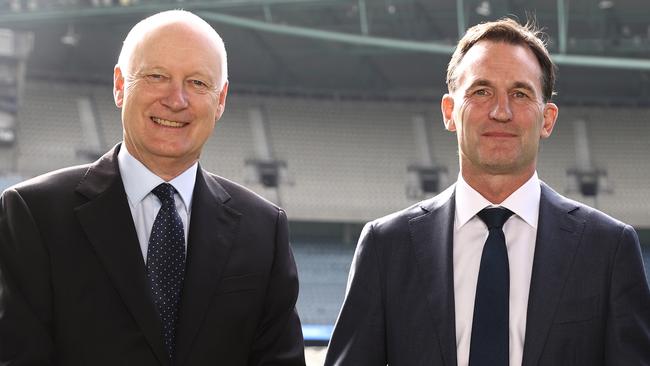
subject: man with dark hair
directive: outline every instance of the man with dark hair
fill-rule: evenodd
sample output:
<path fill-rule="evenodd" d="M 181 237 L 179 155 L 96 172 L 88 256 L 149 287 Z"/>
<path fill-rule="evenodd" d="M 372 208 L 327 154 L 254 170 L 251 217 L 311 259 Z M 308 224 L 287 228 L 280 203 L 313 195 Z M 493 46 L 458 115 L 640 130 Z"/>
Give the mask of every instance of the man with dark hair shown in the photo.
<path fill-rule="evenodd" d="M 93 164 L 63 169 L 27 181 L 5 191 L 0 199 L 0 365 L 116 366 L 221 365 L 235 366 L 272 365 L 305 366 L 301 327 L 295 308 L 298 291 L 297 271 L 288 241 L 287 217 L 283 210 L 237 184 L 203 170 L 198 163 L 202 148 L 224 111 L 228 86 L 226 54 L 223 42 L 211 25 L 192 13 L 176 10 L 156 14 L 136 24 L 127 36 L 114 71 L 114 101 L 122 113 L 123 141 Z"/>
<path fill-rule="evenodd" d="M 594 209 L 561 196 L 537 178 L 536 166 L 540 140 L 550 136 L 558 115 L 558 107 L 551 102 L 556 70 L 535 28 L 507 19 L 473 26 L 460 41 L 448 67 L 447 81 L 449 92 L 442 97 L 441 107 L 445 128 L 457 134 L 460 172 L 456 183 L 437 196 L 365 225 L 351 267 L 346 297 L 329 346 L 325 366 L 436 365 L 458 366 L 650 365 L 650 295 L 643 268 L 638 238 L 633 228 Z"/>

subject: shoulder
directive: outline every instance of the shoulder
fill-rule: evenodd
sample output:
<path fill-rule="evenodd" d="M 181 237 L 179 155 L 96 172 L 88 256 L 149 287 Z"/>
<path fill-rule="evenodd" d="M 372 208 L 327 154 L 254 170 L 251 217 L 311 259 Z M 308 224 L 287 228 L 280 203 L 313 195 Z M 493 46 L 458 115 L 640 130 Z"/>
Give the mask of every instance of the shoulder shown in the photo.
<path fill-rule="evenodd" d="M 365 231 L 371 230 L 379 234 L 383 234 L 400 233 L 408 230 L 410 224 L 413 220 L 417 220 L 430 214 L 436 212 L 445 206 L 453 208 L 453 206 L 446 206 L 450 203 L 453 203 L 455 188 L 454 184 L 444 191 L 433 197 L 416 203 L 406 208 L 377 219 L 367 223 Z M 453 209 L 450 212 L 445 214 L 453 213 Z"/>
<path fill-rule="evenodd" d="M 87 172 L 89 166 L 85 165 L 61 169 L 32 178 L 7 188 L 0 197 L 1 217 L 13 217 L 18 220 L 26 220 L 30 217 L 40 217 L 49 220 L 56 218 L 65 213 L 70 213 L 69 209 L 80 203 L 82 199 L 74 190 Z"/>
<path fill-rule="evenodd" d="M 16 184 L 6 189 L 3 195 L 13 192 L 28 196 L 44 194 L 49 195 L 66 192 L 72 193 L 84 176 L 88 170 L 90 164 L 86 164 L 57 170 L 37 176 Z"/>
<path fill-rule="evenodd" d="M 564 225 L 573 226 L 576 224 L 582 226 L 584 235 L 594 242 L 607 243 L 617 243 L 623 238 L 630 238 L 635 241 L 637 236 L 633 228 L 629 225 L 597 209 L 585 204 L 563 196 L 544 184 L 542 184 L 542 195 L 540 205 L 540 220 L 548 218 L 541 215 L 547 215 L 566 214 L 570 221 L 564 221 Z"/>
<path fill-rule="evenodd" d="M 250 189 L 228 179 L 203 170 L 204 176 L 214 195 L 218 196 L 226 205 L 242 213 L 253 212 L 261 212 L 276 215 L 281 211 L 284 211 L 280 207 L 261 196 Z"/>
<path fill-rule="evenodd" d="M 593 207 L 566 197 L 558 193 L 542 182 L 542 192 L 541 203 L 542 205 L 547 204 L 557 207 L 562 211 L 566 212 L 575 219 L 588 225 L 594 225 L 598 226 L 622 229 L 628 225 L 617 219 Z"/>

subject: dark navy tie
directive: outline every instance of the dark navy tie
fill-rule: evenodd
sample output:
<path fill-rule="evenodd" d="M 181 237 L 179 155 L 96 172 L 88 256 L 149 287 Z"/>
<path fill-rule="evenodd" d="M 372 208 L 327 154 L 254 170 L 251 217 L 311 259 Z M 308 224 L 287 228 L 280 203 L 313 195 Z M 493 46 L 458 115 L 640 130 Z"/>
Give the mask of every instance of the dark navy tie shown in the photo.
<path fill-rule="evenodd" d="M 469 366 L 508 366 L 509 362 L 509 264 L 505 237 L 502 228 L 506 220 L 514 213 L 504 208 L 485 208 L 476 215 L 487 225 L 489 233 L 483 249 L 477 285 L 470 346 Z"/>
<path fill-rule="evenodd" d="M 183 224 L 175 206 L 174 196 L 175 190 L 173 186 L 167 183 L 162 183 L 151 191 L 158 197 L 162 204 L 153 224 L 149 241 L 146 266 L 154 301 L 159 313 L 162 325 L 162 334 L 163 342 L 171 360 L 173 360 L 175 347 L 175 333 L 181 294 L 183 286 L 185 269 L 185 244 Z"/>

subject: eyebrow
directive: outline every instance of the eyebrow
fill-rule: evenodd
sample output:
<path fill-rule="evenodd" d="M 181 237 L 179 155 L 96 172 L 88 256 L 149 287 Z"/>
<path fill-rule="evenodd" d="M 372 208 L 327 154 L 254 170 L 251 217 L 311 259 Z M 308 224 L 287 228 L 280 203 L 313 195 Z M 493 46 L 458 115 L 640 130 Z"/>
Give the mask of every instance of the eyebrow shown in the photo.
<path fill-rule="evenodd" d="M 478 86 L 491 86 L 492 84 L 491 82 L 486 79 L 477 79 L 467 88 L 470 89 L 471 89 Z"/>
<path fill-rule="evenodd" d="M 515 82 L 513 86 L 513 89 L 524 89 L 534 94 L 536 94 L 536 91 L 534 87 L 528 83 L 524 82 Z"/>
<path fill-rule="evenodd" d="M 161 65 L 155 64 L 151 64 L 149 65 L 145 65 L 140 68 L 135 74 L 142 74 L 151 72 L 155 72 L 168 73 L 170 72 L 169 68 Z M 208 70 L 196 70 L 189 74 L 189 78 L 195 78 L 204 79 L 203 81 L 209 82 L 216 85 L 218 82 L 211 77 Z"/>
<path fill-rule="evenodd" d="M 530 84 L 526 82 L 518 81 L 512 85 L 509 89 L 523 89 L 535 94 L 536 94 L 535 88 Z M 493 84 L 492 82 L 486 79 L 476 79 L 468 88 L 468 90 L 474 88 L 478 86 L 492 86 Z"/>

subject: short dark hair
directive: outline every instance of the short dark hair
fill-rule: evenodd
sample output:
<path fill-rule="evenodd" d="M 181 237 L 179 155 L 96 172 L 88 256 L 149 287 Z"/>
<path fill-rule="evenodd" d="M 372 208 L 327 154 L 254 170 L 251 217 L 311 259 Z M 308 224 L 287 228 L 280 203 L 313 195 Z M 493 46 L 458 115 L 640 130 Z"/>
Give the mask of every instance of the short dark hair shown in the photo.
<path fill-rule="evenodd" d="M 537 27 L 534 22 L 530 21 L 523 25 L 512 19 L 505 18 L 497 21 L 482 23 L 469 28 L 458 44 L 448 65 L 446 82 L 448 86 L 449 91 L 454 91 L 457 86 L 455 73 L 458 66 L 467 52 L 478 42 L 484 40 L 496 42 L 502 42 L 510 44 L 527 46 L 533 52 L 537 59 L 542 71 L 541 83 L 544 102 L 549 102 L 555 93 L 554 88 L 556 76 L 556 66 L 551 59 L 550 55 L 542 38 L 545 35 Z"/>

